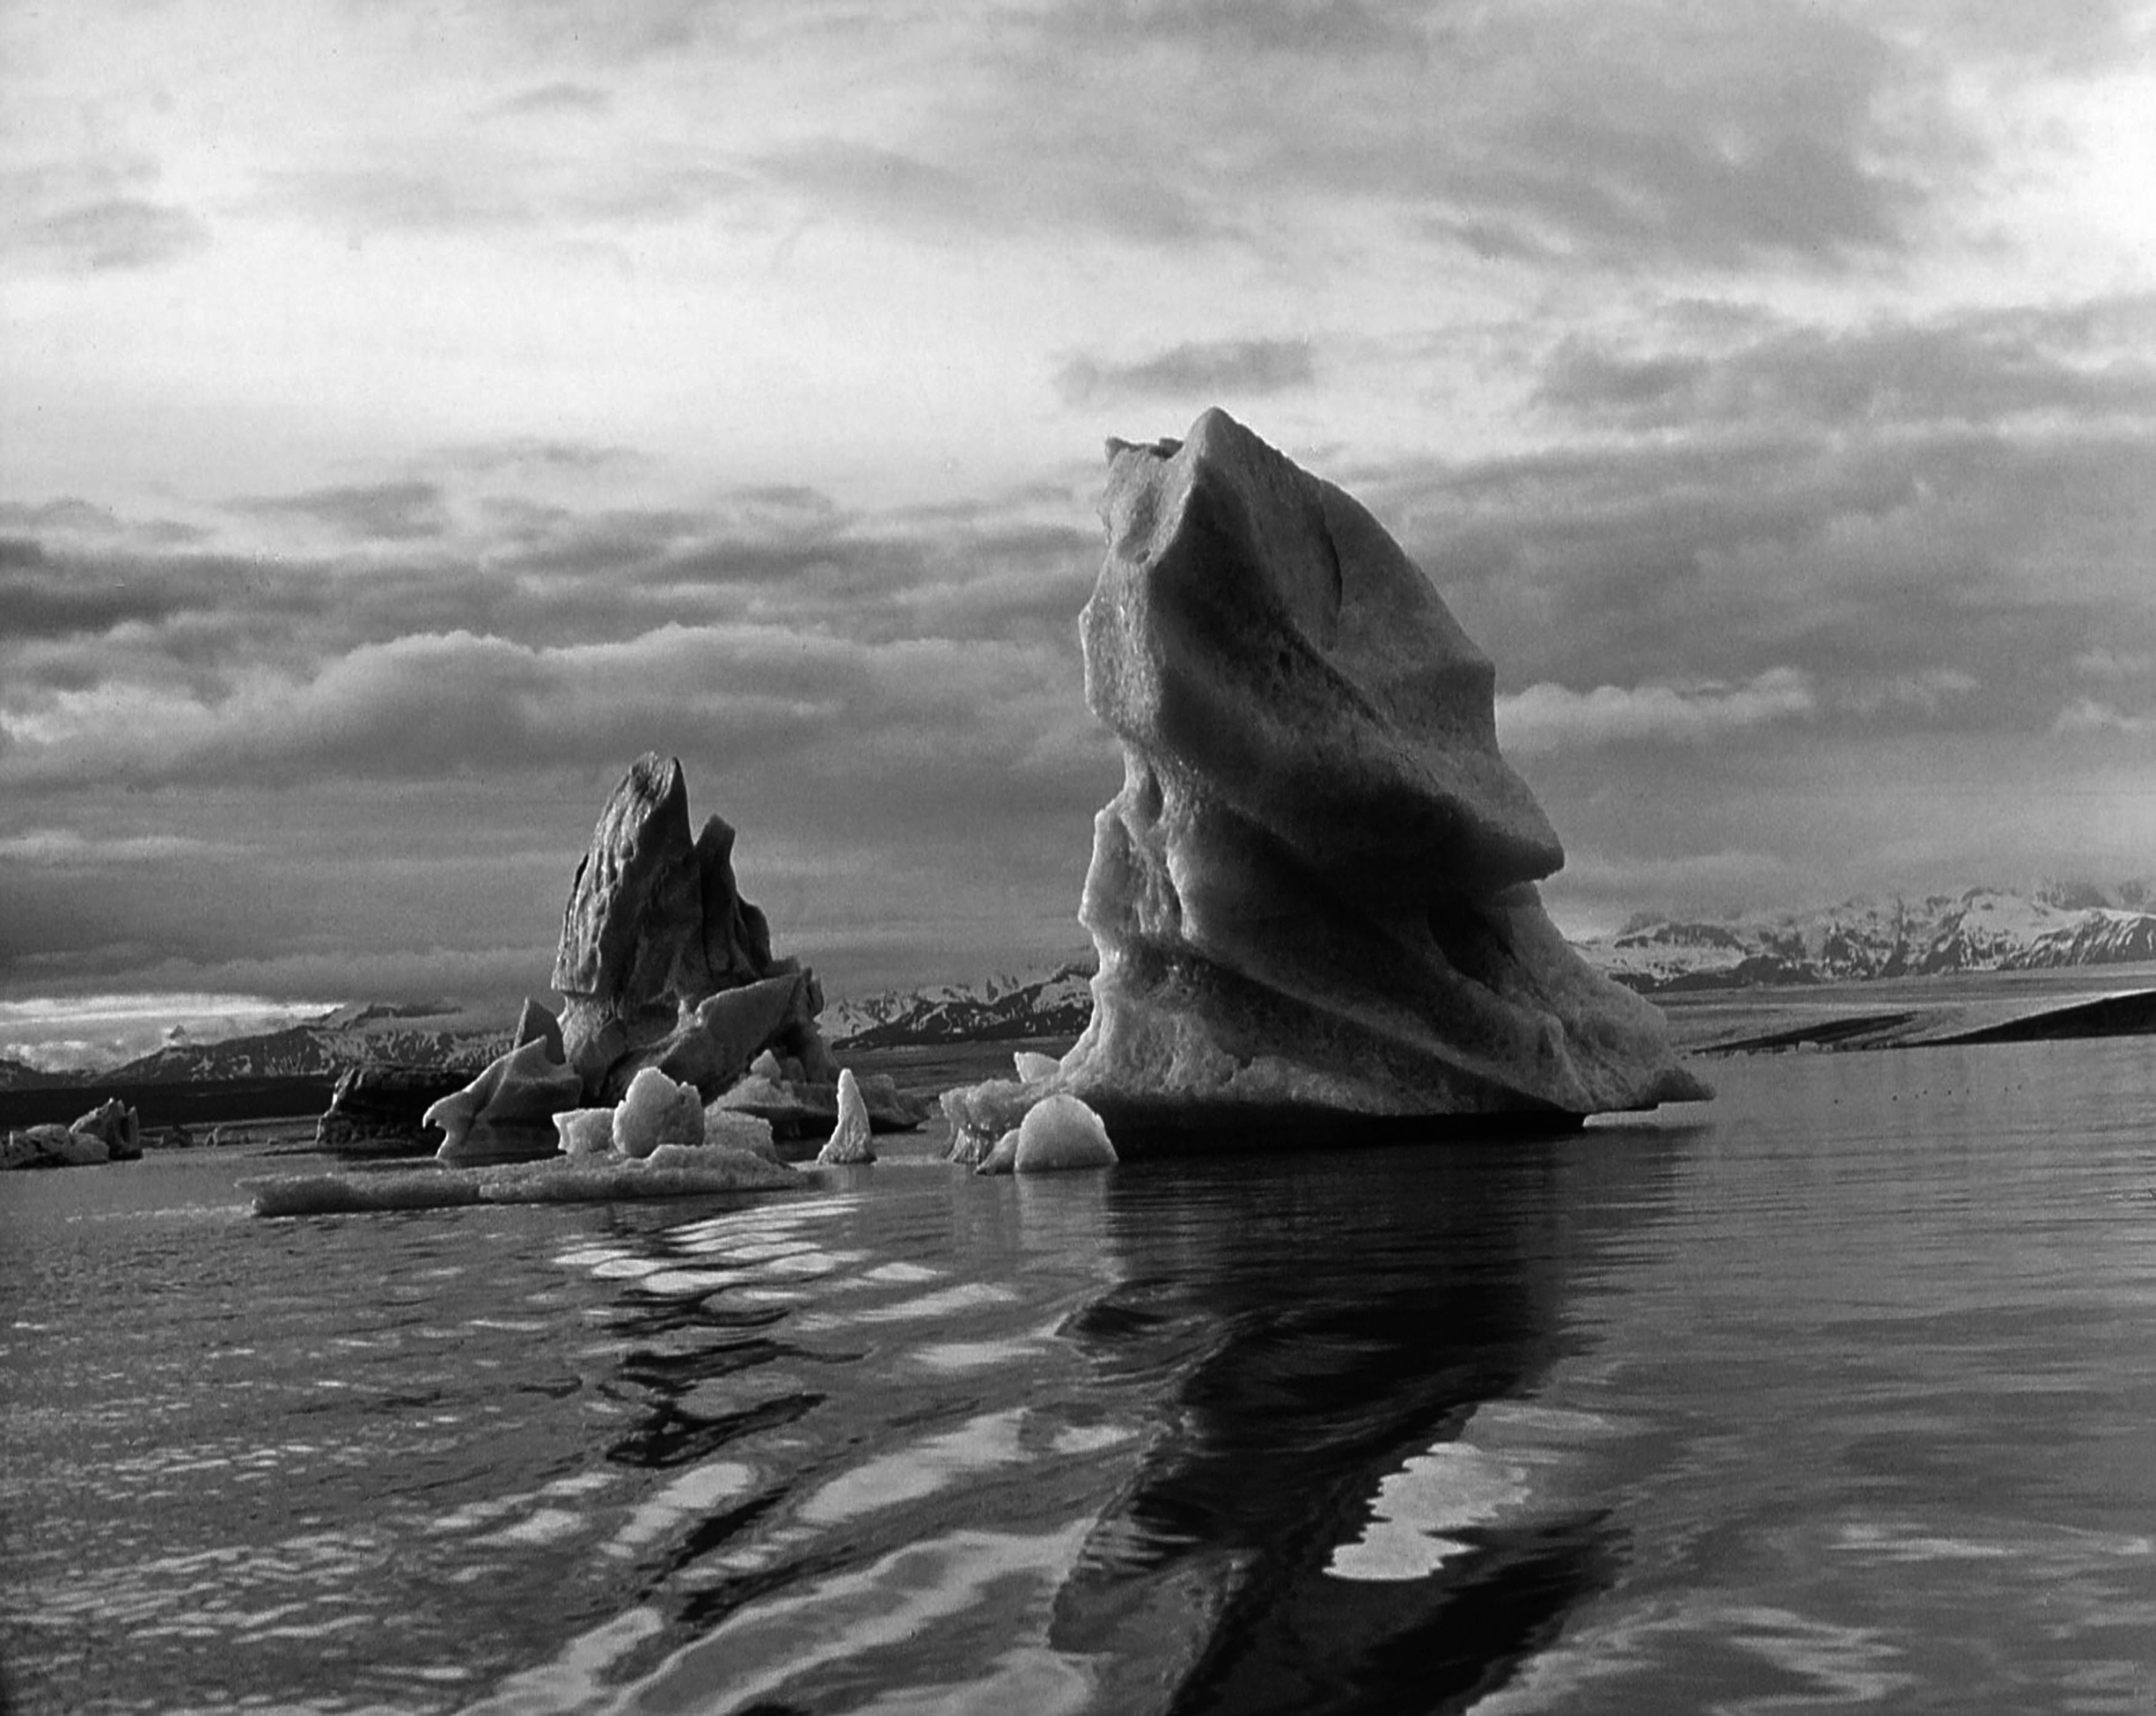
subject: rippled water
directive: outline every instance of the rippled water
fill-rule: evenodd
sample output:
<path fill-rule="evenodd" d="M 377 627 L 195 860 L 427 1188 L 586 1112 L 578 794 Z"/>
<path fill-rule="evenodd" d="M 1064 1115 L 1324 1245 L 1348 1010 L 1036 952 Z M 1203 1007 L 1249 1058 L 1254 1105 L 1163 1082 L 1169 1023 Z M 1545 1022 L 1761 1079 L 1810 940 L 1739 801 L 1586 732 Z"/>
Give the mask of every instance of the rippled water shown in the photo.
<path fill-rule="evenodd" d="M 913 1148 L 782 1199 L 252 1221 L 234 1181 L 274 1164 L 204 1154 L 10 1179 L 0 1189 L 0 1524 L 8 1690 L 24 1710 L 1244 1711 L 2138 1710 L 2156 1694 L 2156 1045 L 2120 1041 L 1722 1062 L 1719 1102 L 1556 1142 L 1125 1166 L 1110 1175 L 978 1181 Z"/>

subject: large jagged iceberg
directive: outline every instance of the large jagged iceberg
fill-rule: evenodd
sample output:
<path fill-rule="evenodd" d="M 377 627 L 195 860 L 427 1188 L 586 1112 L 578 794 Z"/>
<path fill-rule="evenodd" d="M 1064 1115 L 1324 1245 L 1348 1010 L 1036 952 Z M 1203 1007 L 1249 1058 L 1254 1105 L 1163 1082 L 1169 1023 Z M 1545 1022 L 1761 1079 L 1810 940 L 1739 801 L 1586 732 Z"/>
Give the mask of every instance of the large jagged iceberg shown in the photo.
<path fill-rule="evenodd" d="M 835 1114 L 839 1070 L 817 1023 L 824 999 L 813 973 L 795 958 L 774 957 L 765 916 L 741 897 L 732 866 L 735 830 L 715 814 L 693 838 L 686 781 L 678 760 L 648 752 L 632 766 L 604 805 L 566 905 L 552 982 L 564 1001 L 560 1017 L 528 1000 L 510 1050 L 469 1085 L 435 1102 L 422 1123 L 444 1128 L 443 1161 L 469 1165 L 547 1158 L 561 1145 L 582 1155 L 598 1148 L 598 1122 L 583 1118 L 557 1132 L 556 1115 L 627 1104 L 607 1125 L 611 1147 L 639 1156 L 704 1136 L 702 1103 L 720 1103 L 790 1133 Z M 926 1111 L 885 1075 L 859 1082 L 869 1124 L 895 1130 L 919 1126 Z"/>
<path fill-rule="evenodd" d="M 693 839 L 686 781 L 678 761 L 648 752 L 633 766 L 604 807 L 565 907 L 553 983 L 565 1001 L 560 1023 L 566 1060 L 594 1096 L 619 1098 L 636 1073 L 649 1066 L 714 1094 L 739 1080 L 756 1054 L 768 1046 L 799 1061 L 811 1082 L 832 1083 L 837 1072 L 815 1023 L 823 999 L 812 975 L 793 959 L 773 957 L 765 916 L 741 897 L 730 862 L 736 831 L 715 814 Z"/>
<path fill-rule="evenodd" d="M 1585 966 L 1544 913 L 1534 884 L 1563 863 L 1558 836 L 1495 743 L 1492 663 L 1467 637 L 1424 575 L 1363 507 L 1336 486 L 1307 473 L 1220 410 L 1209 410 L 1182 442 L 1109 443 L 1106 560 L 1081 621 L 1088 701 L 1123 744 L 1125 787 L 1098 815 L 1080 916 L 1100 953 L 1089 1026 L 1052 1075 L 948 1092 L 957 1156 L 978 1155 L 1049 1093 L 1074 1093 L 1102 1115 L 1118 1148 L 1321 1140 L 1471 1116 L 1479 1126 L 1558 1127 L 1595 1111 L 1643 1108 L 1709 1094 L 1673 1057 L 1659 1010 Z"/>

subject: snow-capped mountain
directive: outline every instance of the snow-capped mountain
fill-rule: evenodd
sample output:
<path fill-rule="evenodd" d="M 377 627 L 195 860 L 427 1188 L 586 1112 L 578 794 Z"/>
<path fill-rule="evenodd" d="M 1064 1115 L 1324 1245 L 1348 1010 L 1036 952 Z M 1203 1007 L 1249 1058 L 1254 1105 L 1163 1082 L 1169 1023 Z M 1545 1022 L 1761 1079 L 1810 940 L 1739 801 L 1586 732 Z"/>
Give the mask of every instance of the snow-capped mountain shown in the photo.
<path fill-rule="evenodd" d="M 1577 944 L 1588 963 L 1632 988 L 1650 992 L 1853 981 L 1893 977 L 2050 969 L 2156 960 L 2156 886 L 2043 883 L 2021 891 L 1978 887 L 1954 896 L 1864 898 L 1808 913 L 1755 913 L 1708 922 L 1639 917 L 1617 934 Z M 0 1059 L 0 1090 L 112 1083 L 208 1082 L 238 1079 L 334 1079 L 353 1066 L 395 1065 L 476 1073 L 508 1045 L 508 1031 L 442 1006 L 372 1005 L 351 1006 L 279 1030 L 204 1043 L 178 1041 L 118 1068 L 60 1073 Z M 1090 960 L 1076 960 L 1048 973 L 833 1000 L 820 1016 L 825 1041 L 840 1050 L 1078 1036 L 1091 1017 Z"/>
<path fill-rule="evenodd" d="M 439 1003 L 416 1007 L 378 1003 L 350 1006 L 278 1030 L 203 1042 L 176 1041 L 117 1067 L 58 1073 L 0 1063 L 0 1089 L 70 1084 L 140 1084 L 275 1078 L 334 1079 L 350 1067 L 380 1065 L 435 1067 L 475 1073 L 509 1045 L 507 1030 L 456 1023 L 457 1009 Z"/>
<path fill-rule="evenodd" d="M 1622 983 L 1644 991 L 1837 982 L 1907 976 L 2050 969 L 2156 959 L 2156 891 L 2139 882 L 2106 890 L 2082 884 L 2044 883 L 2022 892 L 1986 888 L 1918 898 L 1859 898 L 1810 913 L 1746 915 L 1720 921 L 1677 921 L 1658 917 L 1637 918 L 1615 935 L 1584 942 L 1579 949 L 1590 964 Z"/>
<path fill-rule="evenodd" d="M 0 1056 L 0 1090 L 51 1082 L 51 1075 L 19 1061 Z"/>
<path fill-rule="evenodd" d="M 1024 979 L 1000 976 L 976 986 L 942 986 L 918 991 L 889 991 L 861 999 L 844 999 L 828 1004 L 820 1018 L 824 1034 L 833 1047 L 861 1049 L 922 1044 L 1077 1035 L 1084 1029 L 1091 1013 L 1090 963 L 1074 961 L 1045 976 Z"/>

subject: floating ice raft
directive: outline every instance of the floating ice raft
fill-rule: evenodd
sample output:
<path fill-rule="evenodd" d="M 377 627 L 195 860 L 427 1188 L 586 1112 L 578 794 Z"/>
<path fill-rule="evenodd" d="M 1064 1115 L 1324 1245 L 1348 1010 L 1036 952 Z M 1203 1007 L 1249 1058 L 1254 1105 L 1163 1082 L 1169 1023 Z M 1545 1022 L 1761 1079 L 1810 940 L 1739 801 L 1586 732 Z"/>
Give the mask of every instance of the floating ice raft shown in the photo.
<path fill-rule="evenodd" d="M 439 1208 L 474 1205 L 576 1203 L 686 1197 L 717 1192 L 801 1189 L 811 1183 L 792 1168 L 741 1149 L 664 1148 L 646 1160 L 580 1157 L 476 1169 L 435 1166 L 400 1171 L 275 1176 L 249 1181 L 254 1215 L 270 1217 Z"/>

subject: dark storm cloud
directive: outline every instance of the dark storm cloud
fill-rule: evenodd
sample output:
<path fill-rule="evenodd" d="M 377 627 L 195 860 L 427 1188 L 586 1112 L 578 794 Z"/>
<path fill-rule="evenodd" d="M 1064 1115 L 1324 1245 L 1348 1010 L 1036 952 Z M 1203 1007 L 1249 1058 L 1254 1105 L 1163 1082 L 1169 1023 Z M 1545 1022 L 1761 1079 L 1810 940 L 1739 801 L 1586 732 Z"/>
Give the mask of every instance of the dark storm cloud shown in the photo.
<path fill-rule="evenodd" d="M 655 732 L 723 736 L 778 766 L 829 751 L 818 770 L 878 795 L 893 781 L 921 802 L 947 796 L 932 781 L 941 763 L 982 784 L 1078 743 L 1055 694 L 1078 711 L 1074 626 L 1098 552 L 1092 533 L 1029 517 L 1030 503 L 950 510 L 938 516 L 851 516 L 804 487 L 746 488 L 699 510 L 495 506 L 492 540 L 426 539 L 421 558 L 399 557 L 407 513 L 442 506 L 433 484 L 380 484 L 251 502 L 247 517 L 327 523 L 361 539 L 363 558 L 56 552 L 29 537 L 14 545 L 7 588 L 30 621 L 0 639 L 0 728 L 10 736 L 0 773 L 24 790 L 55 790 L 86 771 L 147 786 L 227 780 L 424 779 L 529 767 L 534 759 L 590 767 L 646 748 Z"/>
<path fill-rule="evenodd" d="M 105 633 L 127 621 L 155 622 L 167 618 L 183 605 L 182 593 L 158 581 L 136 582 L 96 567 L 48 556 L 41 543 L 33 539 L 0 538 L 0 637 L 10 641 Z"/>
<path fill-rule="evenodd" d="M 933 513 L 853 516 L 811 488 L 744 488 L 712 509 L 609 509 L 593 513 L 517 504 L 502 507 L 505 543 L 489 560 L 490 573 L 514 583 L 524 634 L 568 641 L 676 619 L 737 620 L 818 626 L 871 642 L 920 636 L 1017 640 L 1067 635 L 1098 562 L 1097 533 L 988 502 Z"/>
<path fill-rule="evenodd" d="M 1396 475 L 1369 493 L 1475 637 L 1496 657 L 1508 694 L 1546 682 L 1575 698 L 1610 686 L 1627 696 L 1756 686 L 1774 673 L 1800 674 L 1820 718 L 1883 730 L 1918 730 L 1943 722 L 1979 730 L 2044 731 L 2086 679 L 2079 663 L 2109 638 L 2123 650 L 2146 650 L 2156 636 L 2145 597 L 2145 545 L 2156 532 L 2156 502 L 2148 492 L 2150 436 L 2129 425 L 2111 432 L 2020 436 L 1964 429 L 1624 443 Z M 1673 736 L 1690 718 L 1664 702 Z"/>
<path fill-rule="evenodd" d="M 211 533 L 203 527 L 165 518 L 122 518 L 110 510 L 72 496 L 33 504 L 0 501 L 0 532 L 21 532 L 22 541 L 39 553 L 49 546 L 91 543 L 114 548 L 129 546 L 160 551 L 185 547 L 208 541 Z"/>
<path fill-rule="evenodd" d="M 243 497 L 229 502 L 234 510 L 265 517 L 304 517 L 357 540 L 405 542 L 441 536 L 447 527 L 442 488 L 432 481 L 411 480 L 372 484 L 328 487 L 285 495 Z"/>
<path fill-rule="evenodd" d="M 2152 634 L 2143 567 L 2156 515 L 2145 475 L 2156 453 L 2156 367 L 2145 356 L 2156 303 L 2139 297 L 1831 330 L 1680 315 L 1676 324 L 1716 324 L 1705 340 L 1664 329 L 1623 348 L 1572 339 L 1558 344 L 1542 375 L 1540 400 L 1580 425 L 1653 431 L 1651 438 L 1576 444 L 1565 452 L 1465 474 L 1453 488 L 1456 524 L 1431 539 L 1434 555 L 1457 543 L 1462 576 L 1517 619 L 1561 585 L 1574 619 L 1616 671 L 1732 672 L 1797 663 L 1827 677 L 1969 675 L 1983 694 L 1956 701 L 1969 719 L 2042 727 L 2068 696 L 2083 659 L 2107 637 L 2132 649 Z M 1589 653 L 1541 650 L 1528 642 L 1527 661 L 1578 684 Z M 1852 695 L 1851 703 L 1920 715 L 1925 698 Z"/>
<path fill-rule="evenodd" d="M 1316 371 L 1306 341 L 1254 339 L 1184 342 L 1149 358 L 1120 363 L 1082 356 L 1067 363 L 1057 377 L 1057 388 L 1067 404 L 1090 404 L 1105 399 L 1157 398 L 1185 401 L 1271 394 L 1314 382 Z"/>
<path fill-rule="evenodd" d="M 1638 89 L 1639 106 L 1588 97 L 1578 106 L 1530 112 L 1496 127 L 1488 152 L 1412 186 L 1429 203 L 1432 231 L 1463 234 L 1471 247 L 1586 257 L 1630 269 L 1681 261 L 1723 268 L 1768 257 L 1837 266 L 1863 255 L 1898 250 L 1925 202 L 1925 188 L 1911 172 L 1868 165 L 1861 143 L 1865 128 L 1855 111 L 1837 128 L 1833 104 L 1725 114 L 1687 111 L 1688 92 L 1648 88 Z M 1476 221 L 1492 237 L 1476 243 Z"/>
<path fill-rule="evenodd" d="M 0 539 L 0 714 L 14 779 L 61 782 L 70 767 L 112 768 L 136 783 L 215 781 L 225 770 L 367 775 L 517 766 L 535 747 L 591 760 L 636 738 L 639 724 L 686 722 L 759 735 L 775 710 L 797 725 L 796 691 L 771 680 L 774 665 L 730 661 L 725 639 L 761 638 L 778 654 L 841 645 L 868 658 L 935 642 L 955 656 L 942 675 L 964 686 L 973 646 L 1074 662 L 1074 624 L 1099 555 L 1095 533 L 1037 516 L 1038 500 L 953 508 L 932 514 L 850 515 L 805 487 L 744 488 L 700 509 L 576 509 L 503 500 L 463 509 L 485 532 L 413 539 L 380 532 L 422 495 L 375 485 L 275 498 L 243 516 L 275 525 L 328 521 L 359 538 L 348 550 L 248 556 L 138 547 L 121 520 L 88 543 L 57 527 Z M 688 634 L 714 640 L 708 682 L 667 639 Z M 589 708 L 589 732 L 557 731 L 548 710 Z"/>
<path fill-rule="evenodd" d="M 38 946 L 0 957 L 0 974 L 40 986 L 126 942 L 106 969 L 222 970 L 238 957 L 264 963 L 254 986 L 283 994 L 326 963 L 311 950 L 357 949 L 336 994 L 417 981 L 465 993 L 473 977 L 538 988 L 571 867 L 609 786 L 645 748 L 683 758 L 700 813 L 718 809 L 744 831 L 740 874 L 777 926 L 822 925 L 818 965 L 840 979 L 866 948 L 942 972 L 972 916 L 990 920 L 992 945 L 1045 939 L 1059 953 L 1081 939 L 1072 920 L 1091 813 L 1114 789 L 1114 748 L 1084 709 L 1074 637 L 1056 647 L 924 638 L 871 646 L 782 627 L 671 627 L 617 644 L 535 648 L 468 634 L 410 636 L 347 651 L 308 678 L 255 673 L 218 699 L 117 680 L 95 687 L 95 729 L 60 731 L 73 711 L 63 698 L 32 715 L 27 740 L 0 746 L 0 795 L 12 813 L 63 831 L 95 816 L 119 787 L 139 787 L 189 815 L 205 796 L 229 803 L 232 826 L 279 830 L 273 850 L 204 863 L 178 859 L 153 910 L 110 910 L 109 869 L 0 863 L 0 922 L 35 918 Z M 520 957 L 473 967 L 458 948 L 517 947 Z M 443 861 L 461 847 L 474 855 L 462 869 Z"/>
<path fill-rule="evenodd" d="M 1875 426 L 1887 422 L 1988 424 L 2042 413 L 2086 420 L 2117 414 L 2156 420 L 2156 363 L 2145 355 L 2156 330 L 2156 297 L 2080 305 L 1962 312 L 1924 323 L 1885 322 L 1854 330 L 1779 326 L 1734 344 L 1674 343 L 1626 348 L 1574 336 L 1561 341 L 1545 365 L 1537 396 L 1541 403 L 1587 419 L 1648 428 L 1740 422 Z"/>
<path fill-rule="evenodd" d="M 1877 431 L 1612 444 L 1434 473 L 1397 502 L 1415 520 L 1407 539 L 1474 635 L 1492 651 L 1510 691 L 1546 680 L 1582 693 L 1595 687 L 1739 682 L 1783 668 L 1807 673 L 1826 718 L 1877 731 L 2043 731 L 2086 683 L 2085 660 L 2109 640 L 2129 656 L 2156 644 L 2156 618 L 2145 598 L 2145 543 L 2156 535 L 2156 502 L 2148 489 L 2152 436 L 2135 426 L 2017 435 L 1951 426 L 1928 430 L 1889 424 Z"/>

